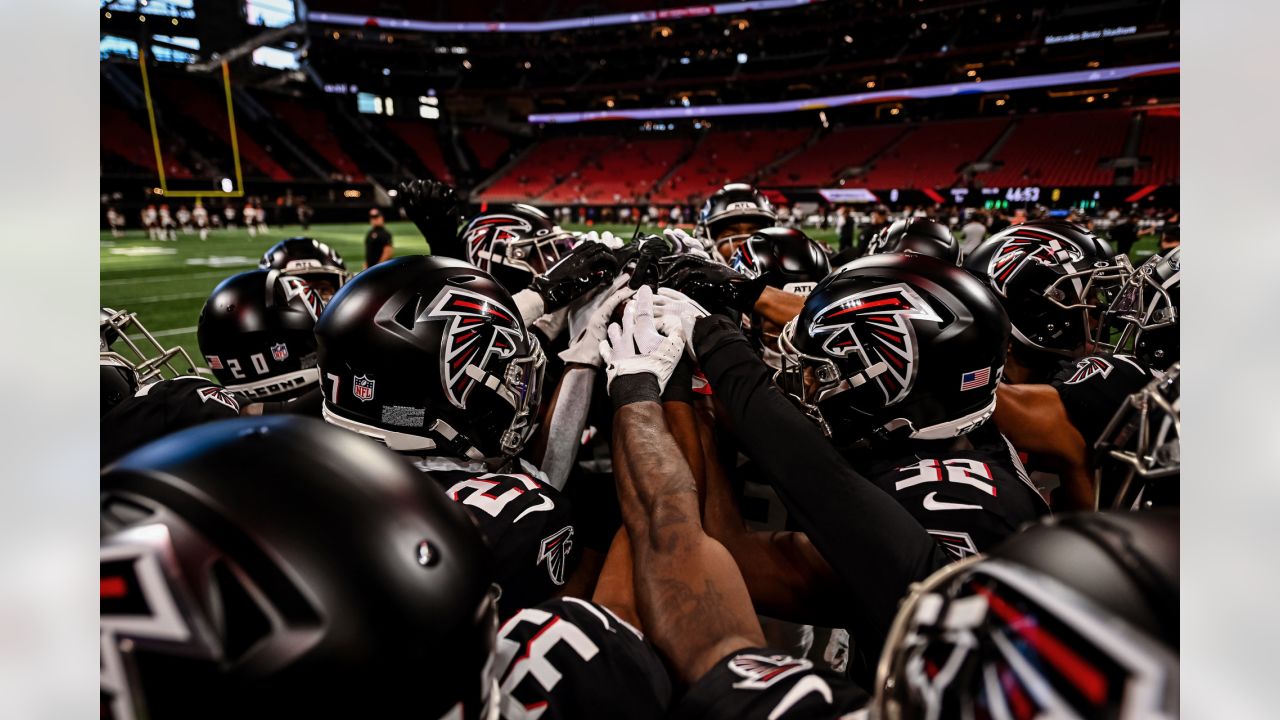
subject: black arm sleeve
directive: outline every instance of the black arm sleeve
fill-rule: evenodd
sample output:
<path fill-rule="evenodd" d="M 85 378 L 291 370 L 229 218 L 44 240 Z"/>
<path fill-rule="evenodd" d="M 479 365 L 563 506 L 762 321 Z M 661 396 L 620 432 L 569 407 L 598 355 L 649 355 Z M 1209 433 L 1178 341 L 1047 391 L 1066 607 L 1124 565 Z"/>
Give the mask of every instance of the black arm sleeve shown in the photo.
<path fill-rule="evenodd" d="M 695 352 L 712 389 L 723 405 L 740 448 L 766 471 L 790 514 L 847 587 L 854 601 L 848 627 L 858 643 L 875 653 L 882 646 L 899 604 L 910 586 L 946 564 L 946 558 L 934 540 L 902 506 L 851 467 L 816 426 L 786 399 L 771 383 L 771 371 L 754 352 L 735 324 L 719 315 L 699 319 L 694 332 Z"/>

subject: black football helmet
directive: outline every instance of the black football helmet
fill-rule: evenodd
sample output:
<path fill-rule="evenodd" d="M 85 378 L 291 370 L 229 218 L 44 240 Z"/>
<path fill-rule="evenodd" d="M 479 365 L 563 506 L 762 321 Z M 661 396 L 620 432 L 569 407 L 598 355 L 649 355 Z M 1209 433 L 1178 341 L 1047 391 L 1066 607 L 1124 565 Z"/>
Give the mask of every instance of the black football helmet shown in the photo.
<path fill-rule="evenodd" d="M 468 261 L 491 275 L 513 294 L 527 287 L 534 277 L 540 275 L 557 262 L 575 245 L 573 235 L 555 224 L 553 220 L 538 208 L 526 204 L 497 205 L 471 219 L 460 233 Z"/>
<path fill-rule="evenodd" d="M 187 429 L 152 442 L 110 465 L 100 477 L 100 540 L 101 716 L 107 718 L 335 717 L 403 715 L 406 708 L 422 718 L 495 718 L 498 698 L 493 658 L 497 620 L 490 554 L 477 528 L 462 508 L 401 458 L 358 436 L 297 415 L 225 420 Z"/>
<path fill-rule="evenodd" d="M 340 254 L 328 245 L 309 237 L 292 237 L 281 241 L 267 250 L 259 264 L 260 269 L 276 269 L 287 275 L 294 275 L 305 279 L 325 302 L 351 277 Z"/>
<path fill-rule="evenodd" d="M 1095 446 L 1099 464 L 1099 480 L 1117 484 L 1112 509 L 1146 509 L 1157 506 L 1176 505 L 1179 497 L 1180 453 L 1180 365 L 1174 364 L 1163 377 L 1155 379 L 1142 390 L 1130 396 L 1117 412 L 1100 436 Z M 1114 476 L 1105 471 L 1118 467 Z"/>
<path fill-rule="evenodd" d="M 217 380 L 228 390 L 254 401 L 279 401 L 294 398 L 317 385 L 319 377 L 313 329 L 324 308 L 324 302 L 304 279 L 275 269 L 267 270 L 257 269 L 232 276 L 215 287 L 200 313 L 197 332 L 201 352 Z"/>
<path fill-rule="evenodd" d="M 1004 365 L 1010 325 L 999 303 L 981 283 L 960 269 L 936 258 L 914 254 L 883 254 L 854 260 L 818 284 L 809 296 L 800 314 L 785 326 L 779 340 L 783 363 L 774 380 L 795 401 L 836 441 L 844 445 L 864 439 L 903 437 L 937 440 L 965 434 L 985 422 L 995 409 L 996 385 Z"/>
<path fill-rule="evenodd" d="M 336 295 L 315 329 L 325 390 L 324 417 L 329 422 L 376 439 L 395 450 L 476 460 L 513 456 L 521 450 L 534 428 L 540 397 L 545 358 L 536 338 L 527 331 L 509 293 L 490 275 L 463 261 L 435 256 L 405 256 L 361 272 Z"/>
<path fill-rule="evenodd" d="M 1058 220 L 1039 220 L 1012 226 L 988 238 L 964 260 L 964 268 L 986 282 L 999 298 L 1009 315 L 1017 348 L 1031 352 L 1031 357 L 1045 354 L 1076 357 L 1088 351 L 1095 322 L 1114 297 L 1126 274 L 1109 244 L 1078 225 Z"/>
<path fill-rule="evenodd" d="M 1130 273 L 1113 301 L 1103 313 L 1098 331 L 1097 344 L 1108 351 L 1133 355 L 1142 363 L 1156 370 L 1166 369 L 1180 359 L 1180 248 L 1173 248 L 1163 255 L 1153 256 Z"/>
<path fill-rule="evenodd" d="M 163 379 L 197 374 L 196 365 L 182 346 L 165 348 L 132 312 L 100 307 L 100 410 L 103 414 L 144 385 Z M 128 336 L 131 332 L 136 334 L 136 338 Z"/>
<path fill-rule="evenodd" d="M 945 225 L 925 218 L 899 219 L 884 228 L 871 239 L 865 251 L 866 255 L 885 253 L 908 252 L 932 256 L 955 265 L 959 264 L 960 256 L 960 246 L 955 237 Z"/>
<path fill-rule="evenodd" d="M 776 212 L 768 199 L 751 185 L 744 183 L 733 183 L 723 186 L 708 198 L 701 209 L 693 237 L 702 241 L 708 250 L 730 243 L 735 245 L 746 239 L 751 233 L 730 233 L 732 226 L 739 224 L 749 224 L 758 229 L 775 226 L 777 219 Z M 721 250 L 724 257 L 729 255 L 732 249 Z"/>
<path fill-rule="evenodd" d="M 750 278 L 764 278 L 768 286 L 806 297 L 818 283 L 829 274 L 831 270 L 828 255 L 823 246 L 798 229 L 777 227 L 756 231 L 735 250 L 729 262 L 731 268 Z M 766 328 L 766 319 L 754 312 L 743 321 L 749 337 L 771 367 L 778 368 L 780 364 L 777 348 L 777 327 Z"/>
<path fill-rule="evenodd" d="M 1179 707 L 1179 521 L 1176 509 L 1143 513 L 1092 513 L 1054 517 L 1009 538 L 989 554 L 949 565 L 914 587 L 899 609 L 879 662 L 871 717 L 881 720 L 1042 717 L 1115 718 L 1177 718 Z"/>

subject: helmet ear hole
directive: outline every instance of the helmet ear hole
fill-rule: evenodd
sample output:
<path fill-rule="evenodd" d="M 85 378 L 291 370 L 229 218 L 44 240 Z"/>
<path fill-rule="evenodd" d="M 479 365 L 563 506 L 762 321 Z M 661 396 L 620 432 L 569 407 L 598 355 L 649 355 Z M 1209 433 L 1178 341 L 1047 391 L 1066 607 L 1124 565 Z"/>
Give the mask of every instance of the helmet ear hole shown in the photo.
<path fill-rule="evenodd" d="M 398 311 L 394 317 L 395 322 L 408 330 L 413 330 L 420 310 L 421 309 L 425 310 L 426 299 L 419 297 L 417 303 L 407 303 Z"/>

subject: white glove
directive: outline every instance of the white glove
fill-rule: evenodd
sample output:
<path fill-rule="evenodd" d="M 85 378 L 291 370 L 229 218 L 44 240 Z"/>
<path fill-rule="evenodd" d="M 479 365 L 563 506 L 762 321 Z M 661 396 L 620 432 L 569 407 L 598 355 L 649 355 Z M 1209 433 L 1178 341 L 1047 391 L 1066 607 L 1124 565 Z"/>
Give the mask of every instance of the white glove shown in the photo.
<path fill-rule="evenodd" d="M 517 307 L 517 311 L 526 327 L 544 315 L 545 309 L 545 304 L 541 296 L 536 292 L 527 288 L 515 294 L 512 298 Z"/>
<path fill-rule="evenodd" d="M 696 360 L 693 343 L 694 326 L 697 320 L 708 315 L 708 311 L 695 301 L 678 291 L 671 288 L 660 288 L 657 295 L 653 298 L 654 314 L 661 322 L 664 327 L 670 327 L 682 337 L 690 358 Z"/>
<path fill-rule="evenodd" d="M 570 323 L 571 332 L 577 330 L 577 325 L 582 325 L 581 331 L 577 332 L 569 347 L 558 354 L 562 361 L 594 366 L 598 368 L 604 363 L 599 354 L 599 344 L 607 338 L 606 329 L 610 319 L 618 304 L 631 297 L 635 292 L 625 286 L 630 276 L 624 274 L 616 280 L 614 286 L 603 290 L 592 296 L 582 308 L 571 310 Z"/>
<path fill-rule="evenodd" d="M 534 321 L 530 326 L 539 329 L 548 341 L 555 341 L 565 330 L 568 323 L 568 318 L 569 308 L 565 307 L 555 312 L 543 315 Z"/>
<path fill-rule="evenodd" d="M 669 227 L 663 230 L 663 235 L 674 247 L 675 254 L 692 254 L 710 260 L 710 256 L 700 241 L 694 238 L 682 229 Z"/>
<path fill-rule="evenodd" d="M 624 245 L 623 241 L 615 236 L 607 230 L 602 233 L 593 230 L 589 232 L 578 234 L 578 243 L 587 242 L 596 242 L 601 243 L 612 250 L 618 250 Z"/>
<path fill-rule="evenodd" d="M 601 356 L 607 364 L 607 386 L 611 389 L 615 379 L 620 376 L 651 372 L 657 380 L 660 394 L 664 390 L 681 358 L 684 342 L 680 334 L 672 332 L 670 327 L 663 327 L 671 334 L 665 335 L 660 332 L 653 315 L 653 291 L 647 286 L 642 286 L 624 311 L 621 326 L 615 322 L 608 327 L 608 341 L 601 341 L 599 345 Z"/>

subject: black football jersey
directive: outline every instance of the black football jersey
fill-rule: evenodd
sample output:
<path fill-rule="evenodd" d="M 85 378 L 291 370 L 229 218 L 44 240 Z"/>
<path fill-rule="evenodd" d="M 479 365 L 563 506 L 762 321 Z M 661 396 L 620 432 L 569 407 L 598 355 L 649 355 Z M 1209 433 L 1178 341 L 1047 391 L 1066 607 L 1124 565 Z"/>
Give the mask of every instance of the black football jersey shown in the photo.
<path fill-rule="evenodd" d="M 499 686 L 504 720 L 607 718 L 619 720 L 665 719 L 672 697 L 672 684 L 658 655 L 640 632 L 603 606 L 574 597 L 557 598 L 517 612 L 502 625 L 497 638 L 495 671 Z"/>
<path fill-rule="evenodd" d="M 733 653 L 722 660 L 694 684 L 676 706 L 670 716 L 674 720 L 831 720 L 858 713 L 870 703 L 868 692 L 849 680 L 831 673 L 817 671 L 810 660 L 779 654 L 769 649 L 749 648 Z"/>
<path fill-rule="evenodd" d="M 547 482 L 542 474 L 525 462 L 519 469 L 523 472 L 489 473 L 482 465 L 435 458 L 419 458 L 414 464 L 429 474 L 449 497 L 467 509 L 493 550 L 496 563 L 496 580 L 502 591 L 499 606 L 500 615 L 505 618 L 519 609 L 535 605 L 554 596 L 572 573 L 577 557 L 573 552 L 575 532 L 568 500 Z"/>
<path fill-rule="evenodd" d="M 1032 483 L 1015 450 L 994 427 L 984 427 L 967 436 L 972 447 L 958 450 L 950 441 L 911 442 L 909 452 L 862 466 L 873 483 L 897 499 L 954 559 L 962 559 L 988 550 L 1029 523 L 1049 513 L 1049 506 Z M 849 458 L 859 468 L 858 458 Z"/>
<path fill-rule="evenodd" d="M 132 450 L 163 436 L 202 423 L 239 417 L 240 405 L 236 398 L 220 386 L 204 378 L 193 376 L 181 376 L 176 378 L 162 380 L 140 387 L 133 396 L 124 399 L 102 416 L 100 426 L 100 445 L 101 461 L 104 466 Z"/>
<path fill-rule="evenodd" d="M 1092 448 L 1116 412 L 1129 396 L 1145 387 L 1154 377 L 1151 371 L 1131 356 L 1102 354 L 1088 356 L 1066 363 L 1050 383 L 1057 391 L 1070 420 L 1084 438 L 1087 447 Z"/>

